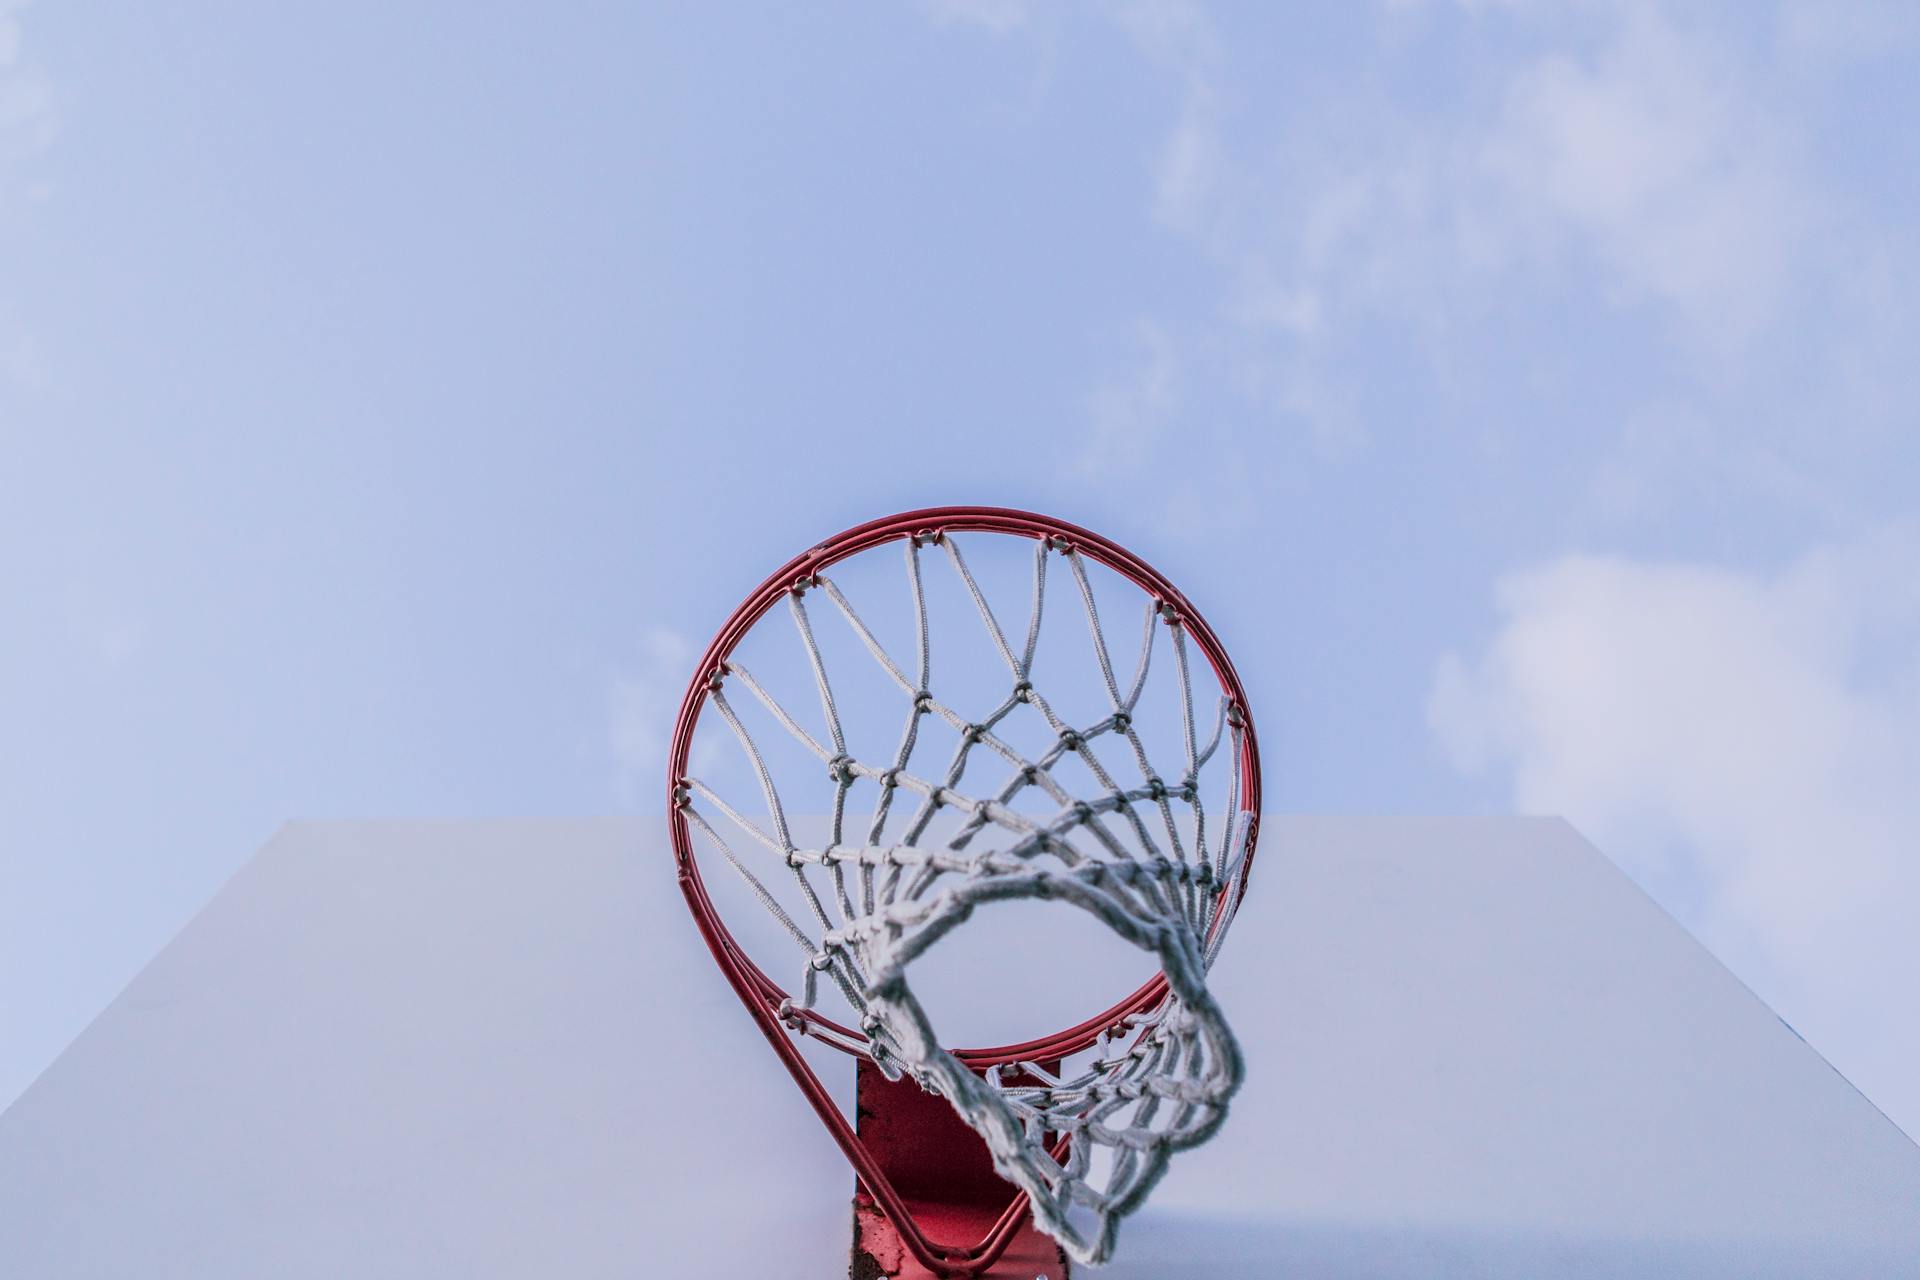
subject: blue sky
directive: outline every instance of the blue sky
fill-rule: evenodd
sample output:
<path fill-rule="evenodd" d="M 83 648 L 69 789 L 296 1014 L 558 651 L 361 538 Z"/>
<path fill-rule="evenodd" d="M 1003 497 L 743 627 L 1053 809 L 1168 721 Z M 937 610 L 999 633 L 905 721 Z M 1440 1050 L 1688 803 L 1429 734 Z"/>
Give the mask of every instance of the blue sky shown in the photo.
<path fill-rule="evenodd" d="M 0 1099 L 12 1098 L 279 823 L 293 817 L 654 811 L 662 741 L 692 651 L 771 564 L 830 531 L 892 509 L 960 500 L 1041 508 L 1110 533 L 1188 587 L 1241 660 L 1267 751 L 1271 807 L 1291 812 L 1564 812 L 1910 1132 L 1920 1130 L 1920 948 L 1909 925 L 1920 906 L 1920 448 L 1915 432 L 1920 22 L 1907 5 L 1420 2 L 1293 7 L 945 2 L 888 6 L 116 6 L 0 1 L 0 592 Z"/>

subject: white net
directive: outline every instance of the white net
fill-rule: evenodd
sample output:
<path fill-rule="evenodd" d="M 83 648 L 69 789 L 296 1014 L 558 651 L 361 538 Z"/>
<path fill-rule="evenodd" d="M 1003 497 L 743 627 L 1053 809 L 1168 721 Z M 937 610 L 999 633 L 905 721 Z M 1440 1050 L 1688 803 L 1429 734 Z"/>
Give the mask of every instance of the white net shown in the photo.
<path fill-rule="evenodd" d="M 699 777 L 685 777 L 675 796 L 692 831 L 722 857 L 801 954 L 799 992 L 782 1011 L 792 1028 L 867 1054 L 890 1078 L 905 1074 L 948 1101 L 987 1144 L 998 1172 L 1029 1194 L 1036 1222 L 1084 1263 L 1106 1258 L 1119 1220 L 1141 1203 L 1176 1151 L 1207 1139 L 1219 1125 L 1242 1075 L 1242 1058 L 1205 982 L 1238 900 L 1253 815 L 1242 810 L 1242 762 L 1250 744 L 1240 709 L 1223 691 L 1202 706 L 1181 618 L 1147 596 L 1138 659 L 1124 684 L 1114 669 L 1085 560 L 1068 544 L 1035 538 L 1025 639 L 1011 643 L 954 537 L 932 534 L 903 540 L 916 639 L 905 665 L 885 648 L 836 582 L 820 574 L 796 583 L 787 600 L 821 716 L 813 730 L 736 659 L 713 676 L 706 700 L 739 747 L 745 798 Z M 1169 989 L 1164 1001 L 1123 1018 L 1084 1060 L 1007 1062 L 978 1073 L 940 1045 L 931 1016 L 907 981 L 915 960 L 987 902 L 1025 898 L 1070 902 L 1155 959 Z M 1005 669 L 997 704 L 977 719 L 963 714 L 931 689 L 934 647 L 923 558 L 930 543 L 939 545 Z M 1085 615 L 1104 713 L 1090 723 L 1068 724 L 1033 681 L 1052 559 L 1066 563 Z M 829 601 L 892 690 L 903 725 L 891 754 L 871 761 L 854 756 L 808 599 Z M 1161 635 L 1174 663 L 1177 710 L 1166 743 L 1184 756 L 1173 779 L 1156 770 L 1138 720 Z M 799 745 L 816 764 L 799 776 L 750 729 L 748 711 Z M 829 992 L 846 1001 L 866 1039 L 853 1041 L 806 1014 Z M 823 842 L 802 840 L 795 813 L 830 813 Z M 945 761 L 915 769 L 936 735 L 954 739 Z M 872 809 L 855 818 L 853 796 L 871 791 Z"/>

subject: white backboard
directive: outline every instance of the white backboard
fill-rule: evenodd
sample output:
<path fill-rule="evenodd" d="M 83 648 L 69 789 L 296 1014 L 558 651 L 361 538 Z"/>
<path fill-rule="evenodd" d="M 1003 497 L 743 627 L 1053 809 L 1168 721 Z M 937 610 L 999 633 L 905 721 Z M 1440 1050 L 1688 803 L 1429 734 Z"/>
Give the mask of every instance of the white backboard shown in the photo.
<path fill-rule="evenodd" d="M 0 1120 L 0 1274 L 28 1277 L 610 1277 L 739 1274 L 817 1279 L 845 1274 L 851 1175 L 707 956 L 681 901 L 659 819 L 296 823 L 275 837 Z M 1550 819 L 1269 819 L 1247 902 L 1213 979 L 1248 1055 L 1249 1078 L 1216 1142 L 1176 1158 L 1149 1207 L 1126 1223 L 1108 1277 L 1920 1276 L 1920 1150 L 1570 828 Z"/>

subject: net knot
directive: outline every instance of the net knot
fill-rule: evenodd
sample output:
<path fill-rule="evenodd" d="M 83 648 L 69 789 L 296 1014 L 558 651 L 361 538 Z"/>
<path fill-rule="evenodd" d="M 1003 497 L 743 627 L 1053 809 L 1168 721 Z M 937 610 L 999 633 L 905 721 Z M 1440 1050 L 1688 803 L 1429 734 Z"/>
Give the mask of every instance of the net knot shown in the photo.
<path fill-rule="evenodd" d="M 1124 710 L 1116 710 L 1111 717 L 1112 726 L 1115 731 L 1123 734 L 1129 732 L 1131 725 L 1131 715 Z"/>
<path fill-rule="evenodd" d="M 1059 742 L 1062 748 L 1069 751 L 1078 751 L 1082 741 L 1081 735 L 1075 730 L 1069 727 L 1059 731 Z"/>
<path fill-rule="evenodd" d="M 1031 702 L 1033 693 L 1033 686 L 1029 680 L 1023 679 L 1014 685 L 1013 694 L 1014 699 L 1019 702 Z"/>
<path fill-rule="evenodd" d="M 828 763 L 827 773 L 830 780 L 841 785 L 849 785 L 854 779 L 853 760 L 847 753 L 841 753 L 834 756 Z"/>
<path fill-rule="evenodd" d="M 921 689 L 914 694 L 913 703 L 914 710 L 918 714 L 928 714 L 932 709 L 933 696 L 929 690 Z"/>

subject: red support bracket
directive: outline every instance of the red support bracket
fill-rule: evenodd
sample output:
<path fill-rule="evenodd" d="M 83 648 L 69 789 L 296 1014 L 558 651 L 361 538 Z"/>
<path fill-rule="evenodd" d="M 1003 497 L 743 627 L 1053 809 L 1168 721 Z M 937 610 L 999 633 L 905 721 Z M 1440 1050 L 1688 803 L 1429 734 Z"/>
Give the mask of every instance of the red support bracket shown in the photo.
<path fill-rule="evenodd" d="M 910 1077 L 888 1081 L 868 1058 L 857 1061 L 857 1133 L 913 1218 L 914 1228 L 943 1252 L 969 1253 L 1012 1225 L 1004 1250 L 982 1269 L 962 1271 L 985 1280 L 1067 1280 L 1068 1264 L 1055 1241 L 1034 1226 L 1022 1192 L 995 1173 L 985 1141 L 962 1121 L 946 1100 L 922 1090 Z M 866 1189 L 856 1182 L 851 1280 L 928 1280 L 937 1275 L 916 1260 L 901 1231 Z M 1017 1204 L 1017 1222 L 1006 1221 Z M 1053 1071 L 1058 1063 L 1041 1065 Z"/>

